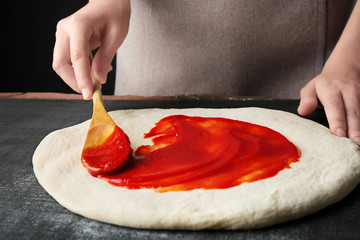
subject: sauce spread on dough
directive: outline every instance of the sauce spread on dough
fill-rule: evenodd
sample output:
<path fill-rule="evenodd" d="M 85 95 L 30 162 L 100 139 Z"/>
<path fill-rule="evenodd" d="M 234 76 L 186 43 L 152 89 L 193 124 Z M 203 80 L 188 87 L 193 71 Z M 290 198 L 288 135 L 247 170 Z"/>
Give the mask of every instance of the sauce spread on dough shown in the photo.
<path fill-rule="evenodd" d="M 181 115 L 174 115 L 162 119 L 146 134 L 144 138 L 152 138 L 153 145 L 140 146 L 136 151 L 132 159 L 118 172 L 111 174 L 103 174 L 93 175 L 114 185 L 131 189 L 152 188 L 158 192 L 179 191 L 198 189 L 220 189 L 233 187 L 246 182 L 252 182 L 274 176 L 280 171 L 286 168 L 290 168 L 290 164 L 299 161 L 300 154 L 296 146 L 289 141 L 283 136 L 277 132 L 265 127 L 241 121 L 219 118 L 192 117 Z"/>

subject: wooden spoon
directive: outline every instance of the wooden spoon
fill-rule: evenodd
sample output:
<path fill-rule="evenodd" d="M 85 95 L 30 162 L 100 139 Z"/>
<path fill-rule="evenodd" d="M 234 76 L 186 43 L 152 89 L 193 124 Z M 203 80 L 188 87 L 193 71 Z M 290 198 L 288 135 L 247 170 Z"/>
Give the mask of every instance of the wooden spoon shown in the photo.
<path fill-rule="evenodd" d="M 101 89 L 101 84 L 91 75 L 94 84 L 93 103 L 93 113 L 90 125 L 82 152 L 81 161 L 85 168 L 93 175 L 99 176 L 98 175 L 115 172 L 121 169 L 132 156 L 132 151 L 128 137 L 116 124 L 108 114 L 104 107 Z"/>

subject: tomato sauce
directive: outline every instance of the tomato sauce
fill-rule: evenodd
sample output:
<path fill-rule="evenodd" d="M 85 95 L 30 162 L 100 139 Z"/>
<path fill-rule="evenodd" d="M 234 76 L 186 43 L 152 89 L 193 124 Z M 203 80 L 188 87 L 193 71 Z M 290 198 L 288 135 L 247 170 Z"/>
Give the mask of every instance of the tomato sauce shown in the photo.
<path fill-rule="evenodd" d="M 81 161 L 83 165 L 88 171 L 91 174 L 96 177 L 101 174 L 108 174 L 113 173 L 122 169 L 125 164 L 131 159 L 132 155 L 132 151 L 129 139 L 127 135 L 117 126 L 115 126 L 111 134 L 106 138 L 105 142 L 100 145 L 84 148 L 81 157 Z"/>
<path fill-rule="evenodd" d="M 146 134 L 144 138 L 152 138 L 153 145 L 143 145 L 136 150 L 132 159 L 119 171 L 111 174 L 92 174 L 116 186 L 132 189 L 151 188 L 158 192 L 179 191 L 198 189 L 222 189 L 237 186 L 246 182 L 252 182 L 272 177 L 285 168 L 290 168 L 290 164 L 299 161 L 300 153 L 296 146 L 279 133 L 266 127 L 240 121 L 222 118 L 193 117 L 181 115 L 173 115 L 162 119 Z M 111 144 L 107 147 L 111 149 Z"/>

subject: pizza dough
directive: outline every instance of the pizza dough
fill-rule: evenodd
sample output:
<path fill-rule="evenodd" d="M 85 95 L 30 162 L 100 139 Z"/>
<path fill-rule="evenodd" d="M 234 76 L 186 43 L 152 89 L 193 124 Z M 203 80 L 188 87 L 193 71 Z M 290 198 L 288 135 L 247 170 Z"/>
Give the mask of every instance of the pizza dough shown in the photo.
<path fill-rule="evenodd" d="M 40 143 L 33 156 L 33 164 L 36 177 L 45 190 L 62 205 L 71 211 L 92 219 L 118 225 L 139 228 L 174 229 L 246 229 L 263 227 L 297 218 L 312 213 L 340 200 L 353 190 L 360 181 L 360 148 L 349 139 L 337 137 L 331 134 L 328 129 L 316 123 L 286 112 L 257 108 L 241 108 L 237 109 L 161 109 L 123 110 L 110 112 L 110 115 L 118 125 L 130 138 L 133 150 L 144 144 L 151 144 L 150 139 L 143 139 L 143 135 L 147 132 L 162 118 L 170 115 L 181 114 L 190 116 L 221 117 L 244 121 L 268 127 L 282 134 L 297 146 L 301 152 L 300 161 L 292 164 L 291 168 L 280 171 L 276 176 L 226 189 L 178 191 L 159 193 L 151 189 L 141 189 L 133 190 L 113 186 L 102 180 L 92 177 L 81 164 L 80 157 L 90 121 L 53 132 Z"/>

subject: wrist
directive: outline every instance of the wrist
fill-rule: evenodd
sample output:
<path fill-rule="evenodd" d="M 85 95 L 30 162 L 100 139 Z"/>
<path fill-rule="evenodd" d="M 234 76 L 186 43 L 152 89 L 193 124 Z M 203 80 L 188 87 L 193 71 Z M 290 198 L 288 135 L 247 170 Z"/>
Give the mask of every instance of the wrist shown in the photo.
<path fill-rule="evenodd" d="M 130 13 L 131 9 L 130 4 L 130 0 L 89 0 L 89 3 L 87 4 L 97 5 L 97 7 L 106 8 L 108 8 L 112 10 L 120 10 L 124 13 Z"/>
<path fill-rule="evenodd" d="M 341 59 L 331 60 L 327 61 L 321 73 L 322 75 L 333 78 L 348 80 L 360 81 L 360 67 L 351 59 L 343 58 L 339 58 Z"/>

